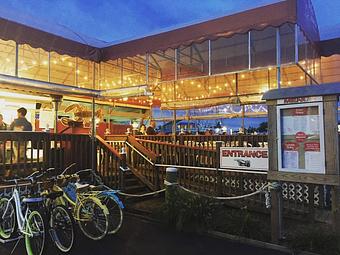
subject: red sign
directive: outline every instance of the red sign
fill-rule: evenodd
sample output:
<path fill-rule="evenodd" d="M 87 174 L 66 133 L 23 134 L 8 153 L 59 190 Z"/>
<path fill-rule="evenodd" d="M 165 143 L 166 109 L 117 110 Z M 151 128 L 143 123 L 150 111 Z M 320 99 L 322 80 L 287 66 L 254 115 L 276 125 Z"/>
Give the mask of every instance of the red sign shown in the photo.
<path fill-rule="evenodd" d="M 223 149 L 222 152 L 222 156 L 225 157 L 233 157 L 252 158 L 268 158 L 268 151 L 264 150 L 258 150 L 254 148 L 251 150 L 246 150 L 228 149 Z"/>
<path fill-rule="evenodd" d="M 320 143 L 318 142 L 308 142 L 304 144 L 304 147 L 305 151 L 314 151 L 319 152 L 320 150 Z"/>
<path fill-rule="evenodd" d="M 283 144 L 284 150 L 291 151 L 297 151 L 299 147 L 299 144 L 295 142 L 287 142 Z"/>
<path fill-rule="evenodd" d="M 293 109 L 293 115 L 296 116 L 307 115 L 308 109 L 309 108 L 306 107 L 302 108 L 297 108 Z"/>
<path fill-rule="evenodd" d="M 308 137 L 307 134 L 306 134 L 303 132 L 297 132 L 295 136 L 296 142 L 304 142 L 307 138 Z"/>

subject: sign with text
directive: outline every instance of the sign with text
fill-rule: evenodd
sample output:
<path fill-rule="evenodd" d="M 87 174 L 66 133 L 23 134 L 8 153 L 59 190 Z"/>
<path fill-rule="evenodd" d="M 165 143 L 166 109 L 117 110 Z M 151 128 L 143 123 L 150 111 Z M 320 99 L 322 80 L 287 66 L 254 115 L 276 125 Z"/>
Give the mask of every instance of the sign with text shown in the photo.
<path fill-rule="evenodd" d="M 278 146 L 278 161 L 279 171 L 303 173 L 312 173 L 325 174 L 325 164 L 323 118 L 323 104 L 319 102 L 315 102 L 301 103 L 299 100 L 299 104 L 281 105 L 277 107 Z"/>
<path fill-rule="evenodd" d="M 236 169 L 255 170 L 268 171 L 268 149 L 259 147 L 222 147 L 220 150 L 220 168 Z"/>

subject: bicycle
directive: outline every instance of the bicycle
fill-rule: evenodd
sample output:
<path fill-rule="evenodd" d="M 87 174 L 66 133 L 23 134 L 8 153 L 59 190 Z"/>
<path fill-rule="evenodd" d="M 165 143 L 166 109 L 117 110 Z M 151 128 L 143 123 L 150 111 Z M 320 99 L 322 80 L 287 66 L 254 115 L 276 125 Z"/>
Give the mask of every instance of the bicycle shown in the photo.
<path fill-rule="evenodd" d="M 85 236 L 93 240 L 100 240 L 107 235 L 109 228 L 109 221 L 108 217 L 109 213 L 108 208 L 102 203 L 98 197 L 94 196 L 91 191 L 84 192 L 88 185 L 80 185 L 77 180 L 79 178 L 77 174 L 69 175 L 65 175 L 65 172 L 73 166 L 73 163 L 63 171 L 64 172 L 56 177 L 57 181 L 53 186 L 52 191 L 62 192 L 63 195 L 56 200 L 58 204 L 71 209 L 74 219 L 78 224 L 80 229 Z"/>
<path fill-rule="evenodd" d="M 57 192 L 52 190 L 53 185 L 57 182 L 57 178 L 53 177 L 44 181 L 41 186 L 45 189 L 39 194 L 45 198 L 42 204 L 48 221 L 49 232 L 51 239 L 56 247 L 62 252 L 65 253 L 70 252 L 73 246 L 75 238 L 74 221 L 72 215 L 66 207 L 56 203 L 56 200 L 63 195 L 63 192 Z M 55 169 L 49 168 L 44 172 L 31 178 L 32 184 L 36 184 L 38 180 L 42 179 L 44 176 Z"/>
<path fill-rule="evenodd" d="M 25 239 L 25 244 L 27 255 L 40 255 L 44 252 L 46 233 L 46 227 L 44 219 L 41 213 L 37 210 L 32 210 L 31 207 L 35 204 L 42 202 L 44 198 L 40 197 L 29 198 L 29 197 L 22 198 L 19 192 L 19 187 L 18 182 L 20 179 L 15 179 L 8 181 L 3 181 L 6 183 L 15 183 L 12 194 L 10 198 L 1 198 L 0 201 L 0 236 L 4 239 L 9 239 L 14 233 L 17 225 L 19 234 L 23 235 Z M 21 179 L 26 181 L 29 179 Z"/>
<path fill-rule="evenodd" d="M 109 214 L 109 227 L 108 234 L 113 234 L 117 233 L 120 229 L 122 225 L 123 221 L 123 212 L 124 206 L 122 202 L 118 196 L 118 190 L 114 190 L 105 185 L 100 177 L 91 169 L 84 169 L 86 170 L 81 170 L 75 173 L 80 177 L 79 183 L 84 183 L 92 184 L 88 188 L 93 194 L 95 196 L 100 199 L 101 202 L 108 208 Z M 85 175 L 88 174 L 88 176 Z"/>

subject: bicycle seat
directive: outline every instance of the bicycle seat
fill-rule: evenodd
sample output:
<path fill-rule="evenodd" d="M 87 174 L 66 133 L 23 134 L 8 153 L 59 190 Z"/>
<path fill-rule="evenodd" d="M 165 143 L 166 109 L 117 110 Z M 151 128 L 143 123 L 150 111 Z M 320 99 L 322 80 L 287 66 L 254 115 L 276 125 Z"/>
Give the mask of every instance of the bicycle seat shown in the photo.
<path fill-rule="evenodd" d="M 80 192 L 85 190 L 89 188 L 91 186 L 88 184 L 82 184 L 76 183 L 76 188 L 77 192 Z"/>
<path fill-rule="evenodd" d="M 46 197 L 47 198 L 49 199 L 54 200 L 59 197 L 63 196 L 64 192 L 62 191 L 54 191 L 52 192 L 47 194 Z"/>
<path fill-rule="evenodd" d="M 94 185 L 90 185 L 89 189 L 92 191 L 104 191 L 108 189 L 103 185 L 99 185 L 95 186 Z"/>

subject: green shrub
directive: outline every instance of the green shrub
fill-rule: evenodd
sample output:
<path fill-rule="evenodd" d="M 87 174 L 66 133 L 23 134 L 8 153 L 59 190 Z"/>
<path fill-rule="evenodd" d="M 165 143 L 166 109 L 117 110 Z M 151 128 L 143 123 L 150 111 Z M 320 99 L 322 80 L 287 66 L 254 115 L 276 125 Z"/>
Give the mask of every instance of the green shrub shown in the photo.
<path fill-rule="evenodd" d="M 214 207 L 211 200 L 207 198 L 202 197 L 189 194 L 181 190 L 176 189 L 172 192 L 166 194 L 166 201 L 164 210 L 164 214 L 170 226 L 175 226 L 177 230 L 192 231 L 199 232 L 203 232 L 210 228 L 214 211 Z"/>
<path fill-rule="evenodd" d="M 293 250 L 297 251 L 301 251 L 303 250 L 317 253 L 327 255 L 340 255 L 340 246 L 339 242 L 340 240 L 338 236 L 328 228 L 323 227 L 319 224 L 315 224 L 296 228 L 295 231 L 289 231 L 292 232 L 288 234 L 287 239 L 288 244 Z"/>

